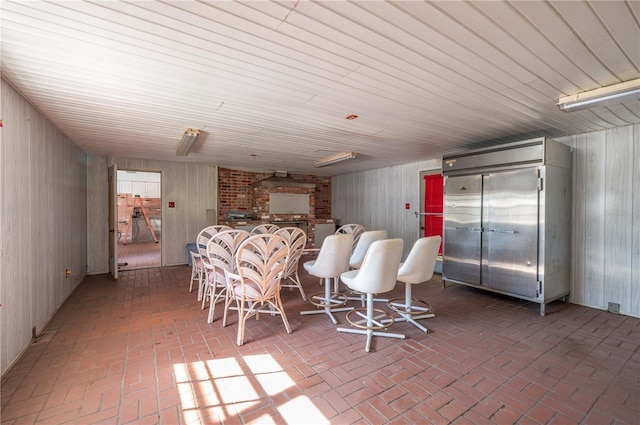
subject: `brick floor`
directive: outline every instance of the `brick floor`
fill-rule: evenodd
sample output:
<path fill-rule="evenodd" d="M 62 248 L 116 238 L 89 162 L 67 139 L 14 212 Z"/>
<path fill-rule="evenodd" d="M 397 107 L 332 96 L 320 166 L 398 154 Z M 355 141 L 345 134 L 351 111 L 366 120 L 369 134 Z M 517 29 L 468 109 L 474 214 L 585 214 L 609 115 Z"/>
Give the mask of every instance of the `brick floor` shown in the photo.
<path fill-rule="evenodd" d="M 118 243 L 118 262 L 120 271 L 131 270 L 150 267 L 158 267 L 161 263 L 161 242 L 156 243 L 152 241 L 145 242 L 138 242 L 125 244 L 121 243 Z"/>
<path fill-rule="evenodd" d="M 190 424 L 305 423 L 410 424 L 414 423 L 455 424 L 638 424 L 640 416 L 640 319 L 559 302 L 549 304 L 545 318 L 539 315 L 539 305 L 454 284 L 443 290 L 438 277 L 413 289 L 415 298 L 430 300 L 437 317 L 423 321 L 432 332 L 426 334 L 407 323 L 397 322 L 391 331 L 406 334 L 406 340 L 374 337 L 371 353 L 364 352 L 365 336 L 338 332 L 326 315 L 299 315 L 300 311 L 313 308 L 295 292 L 283 291 L 283 299 L 293 334 L 286 333 L 280 317 L 262 314 L 259 320 L 248 320 L 244 347 L 235 346 L 237 317 L 232 311 L 227 328 L 221 326 L 222 308 L 217 309 L 214 323 L 206 324 L 207 310 L 202 310 L 194 292 L 188 293 L 190 267 L 182 266 L 123 271 L 118 282 L 105 275 L 87 277 L 18 362 L 1 378 L 2 424 Z M 300 270 L 306 293 L 321 292 L 318 281 Z M 403 296 L 401 284 L 389 295 Z M 337 314 L 341 326 L 347 326 L 342 312 Z"/>

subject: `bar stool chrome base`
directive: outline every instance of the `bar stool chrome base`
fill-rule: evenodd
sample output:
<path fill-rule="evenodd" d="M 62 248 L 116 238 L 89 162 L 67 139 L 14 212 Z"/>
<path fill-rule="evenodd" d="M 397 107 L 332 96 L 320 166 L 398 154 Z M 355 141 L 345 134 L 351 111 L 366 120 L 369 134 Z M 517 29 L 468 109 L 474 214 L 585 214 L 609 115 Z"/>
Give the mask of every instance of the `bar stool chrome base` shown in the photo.
<path fill-rule="evenodd" d="M 366 352 L 370 351 L 371 342 L 373 336 L 388 337 L 402 339 L 406 338 L 404 334 L 385 332 L 380 331 L 385 330 L 394 324 L 394 318 L 388 313 L 382 310 L 372 308 L 371 299 L 366 308 L 356 308 L 346 314 L 346 319 L 351 325 L 358 329 L 346 328 L 337 328 L 337 331 L 341 332 L 361 334 L 367 335 L 367 339 L 365 348 Z M 355 318 L 351 318 L 354 314 L 361 319 Z M 366 294 L 369 296 L 372 298 L 371 294 Z M 384 317 L 386 319 L 379 320 Z"/>
<path fill-rule="evenodd" d="M 366 295 L 368 294 L 361 292 L 357 291 L 347 288 L 347 291 L 349 295 L 347 295 L 347 299 L 351 301 L 360 301 L 361 303 L 362 308 L 365 308 L 366 302 Z M 373 302 L 388 302 L 389 300 L 385 298 L 373 298 Z"/>
<path fill-rule="evenodd" d="M 352 289 L 347 286 L 346 289 L 347 294 L 346 296 L 348 301 L 361 301 L 361 307 L 365 309 L 366 301 L 366 293 Z M 334 279 L 334 293 L 343 293 L 339 291 L 339 286 L 338 279 Z M 384 298 L 373 298 L 373 302 L 388 302 L 388 299 Z"/>
<path fill-rule="evenodd" d="M 348 299 L 344 294 L 331 292 L 331 288 L 330 281 L 326 280 L 325 283 L 325 293 L 316 293 L 309 296 L 308 301 L 315 306 L 321 308 L 317 310 L 305 311 L 300 312 L 301 315 L 319 314 L 327 314 L 335 325 L 337 321 L 333 314 L 335 312 L 349 311 L 353 309 L 352 307 L 339 307 L 346 305 Z"/>
<path fill-rule="evenodd" d="M 394 321 L 405 321 L 412 324 L 422 330 L 423 332 L 428 333 L 429 329 L 420 324 L 416 320 L 436 317 L 430 304 L 424 301 L 413 298 L 401 298 L 388 299 L 387 306 L 401 316 Z"/>

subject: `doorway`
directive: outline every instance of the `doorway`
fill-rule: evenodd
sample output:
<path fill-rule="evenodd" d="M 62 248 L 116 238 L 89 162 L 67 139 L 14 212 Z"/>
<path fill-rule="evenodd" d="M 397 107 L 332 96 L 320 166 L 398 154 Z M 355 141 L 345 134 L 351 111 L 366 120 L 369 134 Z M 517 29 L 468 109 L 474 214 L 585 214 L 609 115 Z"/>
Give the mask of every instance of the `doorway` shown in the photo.
<path fill-rule="evenodd" d="M 118 248 L 117 252 L 118 262 L 118 270 L 130 270 L 161 266 L 161 238 L 162 234 L 161 195 L 161 173 L 130 170 L 117 170 L 118 234 Z"/>
<path fill-rule="evenodd" d="M 420 237 L 432 236 L 436 235 L 443 236 L 443 198 L 444 180 L 440 169 L 434 170 L 424 171 L 420 173 L 421 195 L 420 227 L 421 231 Z M 439 247 L 438 256 L 438 260 L 436 266 L 436 272 L 441 273 L 443 241 Z"/>

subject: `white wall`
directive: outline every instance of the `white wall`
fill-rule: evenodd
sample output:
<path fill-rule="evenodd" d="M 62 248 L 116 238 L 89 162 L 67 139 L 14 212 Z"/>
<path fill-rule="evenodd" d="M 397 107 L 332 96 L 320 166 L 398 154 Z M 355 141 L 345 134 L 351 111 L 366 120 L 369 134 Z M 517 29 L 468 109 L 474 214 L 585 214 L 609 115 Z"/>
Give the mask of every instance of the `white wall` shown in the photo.
<path fill-rule="evenodd" d="M 62 134 L 9 85 L 2 79 L 1 103 L 3 128 L 0 149 L 0 251 L 0 323 L 1 328 L 0 353 L 1 370 L 3 374 L 30 343 L 33 326 L 39 332 L 85 276 L 87 264 L 86 225 L 86 155 L 72 142 Z M 65 269 L 71 270 L 72 274 L 66 279 Z"/>
<path fill-rule="evenodd" d="M 613 129 L 562 138 L 557 140 L 574 147 L 573 164 L 573 258 L 571 296 L 571 302 L 606 310 L 609 302 L 619 303 L 621 314 L 640 316 L 640 125 L 630 125 Z"/>
<path fill-rule="evenodd" d="M 93 260 L 87 273 L 92 274 L 108 272 L 108 240 L 100 235 L 106 235 L 107 215 L 107 168 L 114 163 L 121 169 L 155 172 L 162 173 L 161 195 L 162 199 L 162 265 L 187 264 L 186 244 L 194 242 L 197 235 L 202 228 L 212 223 L 213 217 L 207 211 L 217 209 L 217 167 L 211 165 L 113 157 L 90 157 L 88 162 L 92 165 L 89 172 L 89 192 L 104 194 L 100 198 L 95 200 L 88 212 L 88 239 L 94 243 L 89 243 L 88 257 Z M 175 208 L 167 208 L 170 201 L 175 202 Z"/>
<path fill-rule="evenodd" d="M 640 202 L 640 125 L 630 126 L 561 138 L 556 140 L 574 147 L 573 180 L 572 276 L 570 302 L 606 310 L 609 302 L 619 303 L 621 314 L 640 316 Z M 405 256 L 419 234 L 419 221 L 412 212 L 419 209 L 420 171 L 440 168 L 440 159 L 430 161 L 332 177 L 332 216 L 342 223 L 361 223 L 368 229 L 388 229 L 390 237 L 399 237 L 405 240 Z M 411 210 L 403 210 L 405 202 L 411 202 Z"/>
<path fill-rule="evenodd" d="M 87 202 L 88 206 L 87 215 L 87 274 L 100 274 L 109 273 L 108 226 L 108 172 L 107 161 L 105 157 L 92 155 L 88 155 L 87 162 Z"/>
<path fill-rule="evenodd" d="M 160 183 L 161 173 L 118 170 L 117 177 L 117 194 L 130 194 L 133 196 L 137 195 L 143 198 L 161 198 L 161 181 Z"/>
<path fill-rule="evenodd" d="M 405 244 L 404 251 L 405 258 L 413 243 L 421 236 L 420 219 L 414 213 L 420 211 L 420 172 L 425 170 L 440 169 L 440 160 L 430 160 L 392 167 L 332 177 L 331 183 L 332 199 L 332 217 L 339 220 L 340 224 L 357 223 L 364 225 L 366 229 L 371 230 L 386 229 L 390 238 L 402 238 Z M 410 210 L 405 209 L 405 203 L 410 203 Z"/>

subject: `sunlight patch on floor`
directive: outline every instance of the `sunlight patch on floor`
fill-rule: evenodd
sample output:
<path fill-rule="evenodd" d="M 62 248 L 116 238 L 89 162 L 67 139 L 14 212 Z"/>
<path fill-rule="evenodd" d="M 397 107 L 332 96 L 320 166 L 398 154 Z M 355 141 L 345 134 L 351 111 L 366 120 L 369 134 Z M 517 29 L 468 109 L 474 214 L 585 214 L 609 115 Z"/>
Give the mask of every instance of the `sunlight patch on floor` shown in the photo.
<path fill-rule="evenodd" d="M 259 355 L 244 356 L 245 362 L 266 393 L 271 396 L 278 394 L 295 385 L 295 383 L 289 376 L 280 366 L 271 355 L 265 354 Z"/>
<path fill-rule="evenodd" d="M 330 423 L 308 397 L 304 396 L 300 396 L 289 401 L 278 407 L 279 412 L 285 421 L 290 424 L 328 424 Z"/>
<path fill-rule="evenodd" d="M 203 423 L 214 417 L 221 421 L 234 417 L 251 410 L 262 404 L 270 402 L 270 398 L 295 386 L 295 382 L 284 370 L 272 356 L 268 354 L 243 356 L 244 366 L 234 358 L 226 358 L 195 362 L 174 364 L 174 376 L 180 398 L 183 418 L 185 423 Z M 275 407 L 285 423 L 325 424 L 329 422 L 308 397 L 300 396 Z M 260 423 L 273 423 L 280 422 L 279 418 L 264 414 L 256 420 Z"/>

